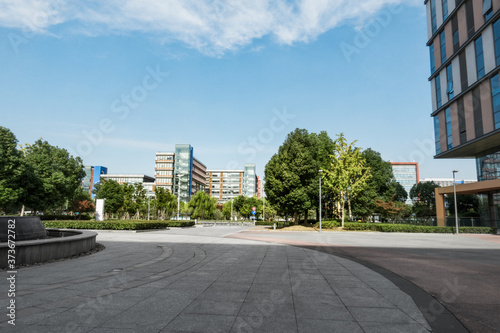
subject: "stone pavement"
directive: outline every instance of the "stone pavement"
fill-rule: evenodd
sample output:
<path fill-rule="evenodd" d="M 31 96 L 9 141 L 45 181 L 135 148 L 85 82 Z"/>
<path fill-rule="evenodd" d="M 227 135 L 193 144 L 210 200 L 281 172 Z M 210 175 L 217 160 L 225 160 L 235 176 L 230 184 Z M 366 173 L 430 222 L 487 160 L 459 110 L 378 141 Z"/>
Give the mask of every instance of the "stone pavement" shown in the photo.
<path fill-rule="evenodd" d="M 8 290 L 9 285 L 4 277 L 0 283 L 0 307 L 4 313 L 0 318 L 0 331 L 5 332 L 328 332 L 428 332 L 432 329 L 411 297 L 382 275 L 353 261 L 313 249 L 234 238 L 234 233 L 245 229 L 238 227 L 211 227 L 138 233 L 126 232 L 99 232 L 97 241 L 107 248 L 90 256 L 19 269 L 16 282 L 16 326 L 7 323 Z"/>

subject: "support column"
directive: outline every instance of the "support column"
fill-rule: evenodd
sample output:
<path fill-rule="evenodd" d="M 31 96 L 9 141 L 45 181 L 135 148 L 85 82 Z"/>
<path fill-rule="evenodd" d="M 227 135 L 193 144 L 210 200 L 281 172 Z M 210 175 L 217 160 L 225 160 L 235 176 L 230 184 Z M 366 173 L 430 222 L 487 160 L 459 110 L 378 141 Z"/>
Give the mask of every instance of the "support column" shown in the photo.
<path fill-rule="evenodd" d="M 494 193 L 490 193 L 492 192 L 488 193 L 488 205 L 489 209 L 490 225 L 493 228 L 497 228 L 497 224 L 498 216 L 497 208 L 495 204 L 495 202 Z"/>
<path fill-rule="evenodd" d="M 444 194 L 439 193 L 438 188 L 436 188 L 435 191 L 436 212 L 437 221 L 437 225 L 441 227 L 445 227 L 446 225 L 445 218 L 446 220 L 446 210 L 445 205 Z"/>

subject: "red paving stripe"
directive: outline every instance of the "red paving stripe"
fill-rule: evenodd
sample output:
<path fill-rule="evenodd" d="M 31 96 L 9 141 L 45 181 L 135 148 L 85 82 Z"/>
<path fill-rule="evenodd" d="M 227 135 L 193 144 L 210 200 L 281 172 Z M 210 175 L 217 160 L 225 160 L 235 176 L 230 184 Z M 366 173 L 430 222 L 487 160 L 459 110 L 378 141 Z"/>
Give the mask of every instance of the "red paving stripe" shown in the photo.
<path fill-rule="evenodd" d="M 498 243 L 500 243 L 500 236 L 498 235 L 479 235 L 467 234 L 463 234 L 459 236 L 462 236 L 476 238 L 491 242 Z"/>

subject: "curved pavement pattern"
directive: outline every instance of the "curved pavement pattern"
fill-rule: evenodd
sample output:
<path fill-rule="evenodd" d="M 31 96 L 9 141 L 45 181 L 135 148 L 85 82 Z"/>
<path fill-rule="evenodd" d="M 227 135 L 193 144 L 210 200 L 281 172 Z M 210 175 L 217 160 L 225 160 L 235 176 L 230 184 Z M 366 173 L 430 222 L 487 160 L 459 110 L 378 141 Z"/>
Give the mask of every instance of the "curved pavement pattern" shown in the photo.
<path fill-rule="evenodd" d="M 5 332 L 242 332 L 429 332 L 431 328 L 411 297 L 382 275 L 358 263 L 327 253 L 308 248 L 235 238 L 231 234 L 245 229 L 238 227 L 213 227 L 138 233 L 124 232 L 99 232 L 98 241 L 106 246 L 105 250 L 90 256 L 19 269 L 16 282 L 16 326 L 9 325 L 5 314 L 0 317 L 0 331 Z M 6 314 L 8 282 L 0 283 L 0 306 Z"/>

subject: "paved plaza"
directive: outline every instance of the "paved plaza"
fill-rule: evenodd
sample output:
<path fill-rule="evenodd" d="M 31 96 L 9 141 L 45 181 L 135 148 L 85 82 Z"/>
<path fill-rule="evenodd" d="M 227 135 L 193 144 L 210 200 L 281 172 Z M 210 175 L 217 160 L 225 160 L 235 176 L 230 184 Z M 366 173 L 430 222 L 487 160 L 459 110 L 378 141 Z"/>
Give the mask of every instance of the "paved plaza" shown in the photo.
<path fill-rule="evenodd" d="M 432 248 L 440 247 L 451 259 L 456 252 L 481 249 L 495 252 L 497 256 L 489 259 L 473 251 L 466 260 L 498 269 L 498 254 L 500 243 L 480 238 L 448 235 L 419 235 L 368 233 L 314 233 L 262 231 L 239 227 L 201 227 L 149 232 L 99 232 L 97 241 L 105 246 L 105 250 L 89 256 L 18 269 L 16 285 L 16 326 L 9 325 L 5 314 L 0 317 L 0 331 L 9 332 L 295 332 L 467 332 L 466 328 L 438 300 L 418 286 L 418 275 L 414 283 L 386 268 L 367 260 L 367 253 L 358 253 L 359 260 L 345 249 L 371 248 L 380 261 L 391 259 L 375 251 L 406 251 L 411 265 L 419 245 L 432 256 Z M 0 285 L 1 308 L 7 314 L 9 284 L 5 280 Z M 404 263 L 399 258 L 394 263 Z"/>

